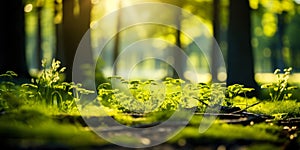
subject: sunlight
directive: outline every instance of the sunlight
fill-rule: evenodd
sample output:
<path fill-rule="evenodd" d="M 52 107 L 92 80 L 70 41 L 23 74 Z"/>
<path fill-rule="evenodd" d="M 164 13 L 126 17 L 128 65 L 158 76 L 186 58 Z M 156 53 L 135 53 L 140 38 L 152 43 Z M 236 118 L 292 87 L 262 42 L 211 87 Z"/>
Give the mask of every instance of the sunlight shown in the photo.
<path fill-rule="evenodd" d="M 294 9 L 294 6 L 293 1 L 289 0 L 260 0 L 261 5 L 267 8 L 272 12 L 278 13 L 282 13 L 284 11 L 290 11 Z M 255 0 L 251 0 L 250 2 L 250 6 L 252 2 L 253 4 Z M 299 4 L 300 0 L 294 0 L 297 4 L 298 2 Z"/>
<path fill-rule="evenodd" d="M 184 73 L 184 77 L 188 80 L 192 82 L 207 83 L 209 83 L 212 79 L 212 77 L 210 73 L 198 73 L 197 76 L 197 80 L 194 79 L 194 73 L 191 71 L 185 71 Z"/>
<path fill-rule="evenodd" d="M 274 15 L 275 14 L 269 13 L 265 13 L 263 16 L 262 20 L 263 30 L 265 35 L 269 37 L 271 37 L 276 33 L 277 29 L 277 24 L 276 26 L 277 21 Z"/>
<path fill-rule="evenodd" d="M 122 29 L 122 24 L 127 24 L 131 22 L 136 22 L 139 18 L 144 17 L 146 18 L 155 15 L 160 15 L 159 19 L 163 22 L 167 20 L 170 22 L 174 21 L 173 12 L 167 11 L 162 16 L 159 11 L 154 10 L 158 8 L 151 8 L 151 11 L 142 11 L 137 7 L 133 7 L 127 10 L 125 7 L 141 4 L 146 1 L 132 0 L 134 1 L 106 0 L 101 1 L 95 0 L 91 2 L 94 4 L 93 13 L 93 17 L 90 23 L 91 28 L 94 29 L 95 33 L 98 31 L 95 26 L 102 17 L 110 14 L 116 13 L 120 6 L 125 9 L 121 11 L 122 17 L 120 24 Z M 156 24 L 138 24 L 122 31 L 121 39 L 122 39 L 119 49 L 120 52 L 131 43 L 140 39 L 151 38 L 164 40 L 174 45 L 176 45 L 175 29 L 173 27 Z M 200 17 L 190 17 L 186 14 L 181 22 L 181 29 L 186 32 L 181 33 L 181 40 L 182 46 L 187 46 L 193 43 L 193 37 L 201 40 L 209 38 L 213 32 L 213 28 L 211 22 Z M 153 78 L 153 72 L 155 72 L 156 78 L 162 79 L 161 78 L 168 75 L 168 72 L 162 70 L 159 65 L 155 65 L 154 61 L 149 61 L 142 63 L 131 72 L 130 76 L 134 78 Z M 189 61 L 194 65 L 202 72 L 196 75 L 201 82 L 207 82 L 211 81 L 212 77 L 206 69 L 207 63 L 204 57 L 200 63 L 197 56 Z M 129 62 L 121 60 L 117 66 L 118 70 L 118 73 L 122 74 L 129 69 L 125 67 Z M 160 42 L 156 43 L 155 42 L 150 44 L 152 49 L 163 50 L 167 48 L 168 44 L 167 45 Z M 111 68 L 108 64 L 103 67 L 104 76 L 112 76 Z M 116 29 L 116 18 L 112 18 L 113 22 L 109 23 L 105 22 L 105 27 Z M 194 77 L 192 72 L 184 70 L 183 72 L 185 79 L 191 79 Z M 227 77 L 225 71 L 217 75 L 220 81 L 225 81 Z M 175 58 L 172 56 L 168 56 L 167 61 L 171 64 L 175 62 Z M 107 48 L 105 54 L 111 56 L 113 46 Z M 136 54 L 127 57 L 133 60 L 140 57 Z M 111 57 L 105 57 L 103 61 L 109 62 L 113 61 Z M 98 38 L 102 38 L 106 35 L 101 34 L 93 34 Z M 150 48 L 144 48 L 137 48 L 146 51 Z M 201 26 L 198 25 L 199 20 L 201 20 Z M 184 9 L 186 13 L 191 11 Z M 199 28 L 203 28 L 205 30 L 199 30 Z M 96 43 L 93 47 L 97 48 Z M 188 56 L 189 59 L 194 56 Z M 165 17 L 168 15 L 173 17 Z M 190 36 L 186 36 L 187 32 Z M 121 5 L 117 4 L 121 2 Z M 157 31 L 160 33 L 155 33 Z"/>
<path fill-rule="evenodd" d="M 31 4 L 27 4 L 26 6 L 25 4 L 24 11 L 24 12 L 28 13 L 32 11 L 33 7 L 33 5 Z"/>
<path fill-rule="evenodd" d="M 290 11 L 294 9 L 294 5 L 292 1 L 283 1 L 281 2 L 282 8 L 284 11 Z"/>
<path fill-rule="evenodd" d="M 120 8 L 117 7 L 119 7 L 119 3 L 122 1 L 118 0 L 105 0 L 104 4 L 105 6 L 105 8 L 107 12 L 105 13 L 111 13 L 109 12 L 115 11 Z M 122 3 L 123 5 L 123 2 Z"/>
<path fill-rule="evenodd" d="M 254 9 L 258 9 L 259 5 L 259 0 L 250 0 L 249 3 L 251 8 Z"/>
<path fill-rule="evenodd" d="M 225 82 L 227 78 L 227 73 L 225 72 L 222 72 L 218 73 L 217 77 L 219 81 Z"/>
<path fill-rule="evenodd" d="M 268 58 L 271 57 L 272 52 L 270 48 L 265 48 L 263 51 L 263 56 Z"/>
<path fill-rule="evenodd" d="M 94 5 L 98 4 L 99 2 L 99 0 L 93 0 L 90 2 Z"/>

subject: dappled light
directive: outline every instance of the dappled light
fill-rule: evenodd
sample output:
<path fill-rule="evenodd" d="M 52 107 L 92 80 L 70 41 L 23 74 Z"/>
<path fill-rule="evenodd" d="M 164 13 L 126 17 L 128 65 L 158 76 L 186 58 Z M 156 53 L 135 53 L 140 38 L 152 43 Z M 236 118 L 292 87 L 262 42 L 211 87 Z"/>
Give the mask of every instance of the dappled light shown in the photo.
<path fill-rule="evenodd" d="M 0 136 L 2 149 L 142 149 L 215 149 L 219 150 L 236 149 L 300 149 L 300 0 L 84 0 L 7 0 L 2 2 L 3 6 L 1 16 L 0 44 L 2 49 L 0 57 Z"/>
<path fill-rule="evenodd" d="M 277 15 L 284 11 L 291 12 L 291 14 L 297 13 L 297 6 L 292 3 L 297 3 L 297 1 L 287 0 L 280 1 L 278 0 L 274 1 L 270 0 L 250 0 L 249 2 L 251 9 L 257 10 L 265 8 L 264 13 L 262 13 L 261 21 L 254 25 L 252 31 L 253 29 L 254 36 L 252 40 L 252 45 L 254 48 L 256 60 L 255 65 L 255 73 L 272 72 L 271 62 L 267 62 L 273 57 L 272 51 L 270 51 L 270 42 L 267 38 L 271 39 L 275 37 L 278 30 L 278 24 Z M 92 0 L 91 2 L 93 6 L 91 12 L 91 17 L 90 28 L 94 29 L 97 24 L 97 21 L 102 17 L 114 11 L 118 10 L 119 5 L 117 0 L 113 1 L 105 0 Z M 183 20 L 181 25 L 188 29 L 193 31 L 194 35 L 193 36 L 197 37 L 208 33 L 201 33 L 201 30 L 194 30 L 198 27 L 193 24 L 194 20 Z M 150 27 L 146 30 L 145 30 L 143 26 L 135 26 L 134 29 L 138 35 L 135 37 L 139 38 L 143 38 L 151 36 L 145 31 L 151 28 L 162 31 L 163 28 L 156 26 Z M 172 43 L 176 42 L 175 36 L 173 36 L 174 30 L 166 27 L 163 27 L 170 31 L 163 33 L 154 35 L 158 38 L 164 39 Z M 62 13 L 62 0 L 57 0 L 56 3 L 57 14 L 54 17 L 54 24 L 61 24 L 63 16 Z M 29 39 L 27 46 L 32 52 L 28 52 L 27 56 L 32 58 L 28 59 L 29 64 L 29 68 L 35 69 L 38 63 L 37 61 L 31 61 L 35 59 L 34 58 L 32 48 L 35 47 Z M 211 34 L 213 33 L 212 29 L 213 29 L 211 20 L 204 18 L 200 15 L 199 17 L 203 22 Z M 97 41 L 101 38 L 102 34 L 92 34 L 92 47 L 97 50 Z M 220 36 L 223 37 L 220 42 L 225 44 L 220 44 L 222 52 L 226 57 L 227 46 L 226 37 Z M 25 12 L 30 13 L 35 9 L 34 4 L 29 3 L 25 5 L 24 10 Z M 124 20 L 133 19 L 135 18 L 135 14 L 138 11 L 132 10 L 132 12 L 123 16 Z M 138 4 L 142 2 L 136 1 L 126 1 L 122 2 L 123 7 L 132 6 L 130 5 Z M 192 41 L 187 37 L 181 34 L 181 41 L 183 45 L 187 45 Z M 194 6 L 190 5 L 184 5 L 184 8 L 186 11 L 194 13 Z M 27 17 L 28 21 L 28 24 L 34 24 L 35 21 L 33 21 L 34 14 Z M 32 32 L 28 27 L 28 34 L 30 39 L 34 39 L 34 29 Z M 195 65 L 202 62 L 193 59 L 194 55 L 190 55 L 190 60 L 194 60 L 191 63 Z M 284 52 L 285 56 L 282 56 L 287 59 L 293 54 Z M 51 45 L 55 42 L 51 42 L 48 44 L 44 44 L 47 50 L 51 47 L 45 45 Z M 53 51 L 48 53 L 48 60 L 55 52 Z M 226 7 L 227 4 L 224 2 L 222 7 Z M 293 50 L 291 49 L 285 49 L 288 52 Z M 294 61 L 285 61 L 291 64 Z M 222 16 L 225 20 L 224 24 L 226 21 L 226 16 Z M 126 41 L 120 41 L 126 45 Z M 113 27 L 113 24 L 106 25 Z M 222 32 L 222 34 L 226 35 L 226 32 Z M 74 8 L 75 12 L 78 8 Z M 266 62 L 262 64 L 258 62 Z M 263 55 L 260 55 L 261 51 Z M 208 62 L 211 60 L 207 60 Z"/>
<path fill-rule="evenodd" d="M 24 11 L 27 13 L 32 11 L 33 7 L 33 5 L 32 4 L 28 4 L 24 7 Z"/>
<path fill-rule="evenodd" d="M 263 30 L 264 34 L 268 37 L 270 37 L 274 36 L 277 30 L 277 24 L 276 26 L 277 21 L 275 17 L 275 14 L 270 13 L 266 13 L 263 15 L 262 22 Z"/>

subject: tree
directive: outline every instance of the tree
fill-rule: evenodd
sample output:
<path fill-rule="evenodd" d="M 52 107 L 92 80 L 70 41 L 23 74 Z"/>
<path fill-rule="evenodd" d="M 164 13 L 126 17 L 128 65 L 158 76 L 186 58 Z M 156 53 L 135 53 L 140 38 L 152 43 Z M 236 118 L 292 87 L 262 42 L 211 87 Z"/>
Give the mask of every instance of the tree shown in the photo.
<path fill-rule="evenodd" d="M 60 60 L 64 60 L 63 41 L 62 24 L 62 18 L 63 14 L 62 5 L 62 1 L 55 1 L 55 9 L 54 13 L 55 17 L 54 20 L 55 26 L 56 42 L 56 48 L 55 53 L 56 59 Z"/>
<path fill-rule="evenodd" d="M 64 62 L 66 67 L 67 67 L 66 74 L 66 81 L 71 81 L 72 79 L 72 70 L 74 58 L 77 48 L 81 40 L 84 35 L 88 30 L 90 26 L 91 1 L 89 0 L 63 0 L 63 16 L 62 29 L 64 52 L 64 57 L 65 61 L 62 62 Z M 85 47 L 87 51 L 83 54 L 78 54 L 81 56 L 87 58 L 91 58 L 89 62 L 84 62 L 82 63 L 88 64 L 92 64 L 93 59 L 92 55 L 91 46 L 89 42 Z M 82 75 L 84 75 L 84 72 L 82 72 Z M 87 59 L 81 59 L 84 60 L 89 60 Z"/>
<path fill-rule="evenodd" d="M 43 58 L 43 54 L 42 51 L 43 53 L 42 42 L 43 44 L 42 35 L 42 12 L 44 3 L 45 2 L 41 0 L 37 0 L 37 5 L 36 3 L 37 11 L 37 55 L 36 53 L 37 57 L 38 69 L 42 70 L 42 65 L 41 67 L 40 63 Z"/>
<path fill-rule="evenodd" d="M 282 70 L 286 68 L 286 65 L 284 61 L 283 51 L 284 47 L 284 37 L 286 25 L 285 20 L 287 13 L 286 11 L 281 12 L 283 13 L 278 13 L 277 16 L 277 31 L 275 35 L 275 37 L 273 37 L 272 41 L 270 46 L 273 51 L 271 57 L 272 67 L 273 70 L 280 69 Z"/>
<path fill-rule="evenodd" d="M 294 71 L 297 72 L 299 72 L 300 70 L 300 43 L 298 39 L 298 38 L 300 31 L 300 27 L 299 29 L 300 23 L 300 13 L 297 13 L 293 18 L 291 22 L 288 27 L 287 32 L 287 36 L 289 40 L 291 51 L 291 66 L 292 66 Z"/>
<path fill-rule="evenodd" d="M 186 66 L 186 61 L 187 61 L 182 55 L 182 54 L 175 51 L 173 54 L 174 58 L 174 66 L 177 68 L 173 68 L 173 78 L 178 78 L 185 79 L 184 74 L 184 70 Z M 179 9 L 174 12 L 175 22 L 175 24 L 177 28 L 174 37 L 175 35 L 175 42 L 176 46 L 182 50 L 183 50 L 181 35 L 182 19 L 182 11 L 183 10 Z M 178 2 L 174 4 L 182 8 L 183 4 L 182 2 Z"/>
<path fill-rule="evenodd" d="M 248 87 L 252 87 L 258 89 L 258 86 L 254 79 L 254 62 L 252 49 L 251 42 L 251 30 L 250 11 L 249 0 L 230 0 L 229 13 L 228 41 L 228 50 L 227 61 L 228 65 L 227 72 L 228 76 L 227 81 L 227 85 L 238 84 L 242 84 Z"/>
<path fill-rule="evenodd" d="M 3 1 L 2 4 L 3 8 L 1 8 L 0 15 L 1 20 L 0 33 L 0 43 L 1 47 L 0 64 L 0 73 L 4 73 L 9 70 L 16 72 L 21 80 L 30 78 L 27 67 L 26 63 L 25 54 L 25 44 L 24 13 L 24 9 L 23 5 L 22 0 L 14 0 L 12 1 Z"/>
<path fill-rule="evenodd" d="M 211 68 L 212 80 L 213 82 L 217 82 L 218 80 L 218 70 L 220 66 L 220 64 L 218 58 L 217 52 L 219 49 L 217 44 L 218 43 L 220 43 L 220 14 L 219 16 L 220 10 L 220 0 L 213 0 L 213 16 L 212 20 L 213 26 L 213 35 L 217 43 L 213 43 L 212 47 L 211 58 Z"/>
<path fill-rule="evenodd" d="M 120 40 L 120 33 L 119 31 L 121 27 L 122 19 L 122 1 L 120 0 L 118 2 L 118 10 L 119 8 L 117 18 L 116 28 L 116 31 L 118 31 L 116 34 L 114 43 L 113 56 L 113 61 L 114 63 L 117 59 L 119 54 L 121 41 Z M 113 71 L 113 75 L 117 75 L 117 66 L 118 65 L 114 66 Z"/>

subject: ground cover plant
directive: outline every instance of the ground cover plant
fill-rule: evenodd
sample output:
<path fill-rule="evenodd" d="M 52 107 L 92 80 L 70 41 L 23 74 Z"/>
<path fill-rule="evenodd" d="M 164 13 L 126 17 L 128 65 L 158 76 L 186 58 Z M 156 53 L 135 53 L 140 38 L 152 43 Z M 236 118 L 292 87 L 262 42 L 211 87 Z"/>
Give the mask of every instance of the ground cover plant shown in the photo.
<path fill-rule="evenodd" d="M 93 133 L 81 118 L 78 109 L 84 109 L 88 107 L 104 107 L 107 113 L 91 112 L 91 117 L 101 119 L 101 117 L 112 117 L 122 124 L 134 127 L 150 127 L 158 124 L 166 120 L 175 112 L 182 109 L 192 111 L 194 114 L 189 123 L 180 133 L 165 143 L 173 149 L 180 148 L 192 148 L 206 145 L 214 150 L 221 146 L 229 148 L 236 148 L 246 147 L 250 149 L 263 146 L 267 149 L 292 146 L 299 146 L 299 129 L 300 105 L 298 101 L 290 99 L 291 93 L 296 87 L 288 84 L 288 78 L 292 70 L 287 68 L 282 74 L 277 70 L 274 74 L 278 77 L 275 82 L 261 85 L 269 91 L 269 99 L 248 98 L 247 93 L 255 90 L 238 84 L 227 86 L 223 84 L 193 83 L 179 79 L 167 78 L 161 81 L 147 80 L 125 80 L 120 77 L 111 77 L 107 79 L 108 83 L 100 83 L 97 89 L 98 96 L 90 105 L 82 106 L 78 103 L 80 95 L 93 93 L 92 91 L 85 89 L 79 84 L 64 82 L 62 78 L 65 68 L 60 66 L 60 61 L 53 60 L 49 67 L 45 61 L 42 62 L 43 70 L 32 82 L 19 85 L 14 83 L 14 79 L 17 75 L 12 70 L 0 75 L 1 80 L 0 87 L 0 135 L 6 145 L 15 148 L 48 148 L 52 145 L 55 149 L 60 147 L 73 148 L 77 147 L 86 148 L 97 147 L 105 149 L 107 145 L 113 146 Z M 199 133 L 198 129 L 204 114 L 218 117 L 206 133 Z M 209 108 L 218 108 L 214 113 L 205 111 Z M 119 134 L 126 131 L 121 130 Z"/>
<path fill-rule="evenodd" d="M 284 72 L 283 74 L 279 73 L 282 71 L 280 69 L 276 69 L 274 72 L 274 75 L 276 75 L 276 81 L 275 81 L 272 83 L 271 83 L 264 84 L 260 87 L 268 89 L 269 94 L 272 101 L 286 100 L 291 98 L 292 94 L 292 91 L 298 87 L 294 86 L 288 86 L 288 80 L 292 70 L 291 66 L 290 68 L 285 69 L 283 70 Z"/>

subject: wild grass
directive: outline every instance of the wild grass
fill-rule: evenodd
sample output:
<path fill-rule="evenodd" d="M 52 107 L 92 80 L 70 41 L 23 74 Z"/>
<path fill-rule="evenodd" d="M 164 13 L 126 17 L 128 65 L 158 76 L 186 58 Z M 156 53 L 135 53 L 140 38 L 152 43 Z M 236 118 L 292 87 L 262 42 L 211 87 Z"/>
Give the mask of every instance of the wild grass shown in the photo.
<path fill-rule="evenodd" d="M 181 140 L 179 139 L 192 139 L 199 142 L 200 143 L 231 143 L 235 141 L 242 141 L 242 140 L 246 141 L 250 140 L 254 143 L 256 142 L 273 143 L 280 143 L 285 141 L 285 139 L 280 139 L 279 136 L 281 129 L 280 127 L 276 126 L 272 126 L 265 124 L 256 124 L 252 126 L 233 125 L 231 124 L 218 124 L 214 123 L 206 132 L 202 133 L 199 133 L 199 129 L 194 127 L 187 127 L 182 130 L 179 134 L 172 138 L 169 142 L 176 142 Z"/>
<path fill-rule="evenodd" d="M 284 69 L 282 74 L 280 69 L 276 69 L 274 72 L 274 75 L 276 75 L 276 80 L 271 83 L 267 83 L 262 85 L 261 88 L 266 89 L 268 89 L 270 97 L 272 101 L 285 100 L 290 99 L 292 95 L 292 91 L 298 87 L 294 86 L 289 86 L 288 83 L 289 77 L 291 73 L 292 69 L 290 66 L 290 68 Z"/>
<path fill-rule="evenodd" d="M 278 119 L 282 118 L 295 117 L 299 117 L 300 115 L 300 103 L 294 100 L 286 100 L 284 101 L 278 101 L 272 102 L 268 101 L 264 101 L 259 104 L 248 109 L 249 113 L 250 112 L 261 114 L 271 115 L 277 117 Z"/>
<path fill-rule="evenodd" d="M 61 123 L 54 119 L 53 116 L 60 115 L 80 116 L 80 112 L 86 116 L 95 116 L 99 117 L 108 116 L 112 116 L 116 120 L 125 125 L 132 126 L 142 124 L 150 124 L 154 122 L 162 122 L 169 118 L 174 112 L 184 109 L 191 110 L 196 110 L 203 113 L 208 106 L 239 107 L 253 113 L 271 115 L 278 119 L 300 116 L 300 103 L 295 100 L 290 100 L 291 96 L 291 92 L 296 87 L 289 87 L 287 82 L 291 69 L 287 69 L 283 75 L 275 72 L 278 78 L 274 83 L 265 84 L 264 87 L 268 89 L 271 100 L 260 100 L 256 98 L 247 98 L 247 93 L 252 91 L 252 88 L 247 88 L 242 85 L 237 84 L 226 87 L 221 84 L 190 83 L 179 79 L 167 78 L 161 82 L 150 80 L 135 80 L 127 81 L 119 77 L 114 77 L 108 78 L 109 83 L 103 83 L 98 86 L 98 96 L 95 101 L 84 107 L 77 108 L 76 104 L 79 100 L 80 94 L 89 94 L 93 91 L 85 90 L 80 83 L 65 82 L 62 77 L 65 68 L 60 66 L 60 62 L 54 59 L 51 65 L 47 67 L 45 61 L 42 62 L 43 69 L 41 73 L 29 83 L 18 85 L 13 82 L 13 78 L 17 76 L 14 72 L 8 71 L 0 76 L 4 81 L 0 83 L 0 138 L 5 140 L 8 145 L 18 144 L 21 148 L 31 146 L 29 145 L 40 146 L 51 145 L 51 143 L 73 146 L 95 145 L 108 144 L 81 125 L 82 124 Z M 280 143 L 285 139 L 280 139 L 278 135 L 282 128 L 278 126 L 271 126 L 267 124 L 255 124 L 251 126 L 234 125 L 213 123 L 211 127 L 203 134 L 198 133 L 198 127 L 203 117 L 195 115 L 191 120 L 188 127 L 170 140 L 170 143 L 178 142 L 182 139 L 191 139 L 202 141 L 212 140 L 211 142 L 223 141 L 224 142 L 232 142 L 238 140 L 250 140 L 269 143 Z M 141 115 L 141 117 L 134 117 L 134 115 Z M 249 105 L 258 104 L 248 108 Z"/>
<path fill-rule="evenodd" d="M 54 147 L 75 148 L 85 147 L 95 145 L 103 145 L 108 143 L 92 133 L 81 126 L 67 123 L 59 123 L 51 118 L 47 113 L 41 112 L 33 108 L 30 109 L 22 109 L 18 111 L 0 116 L 0 137 L 2 140 L 2 146 L 8 148 L 18 148 L 22 149 L 26 148 L 47 148 Z"/>

